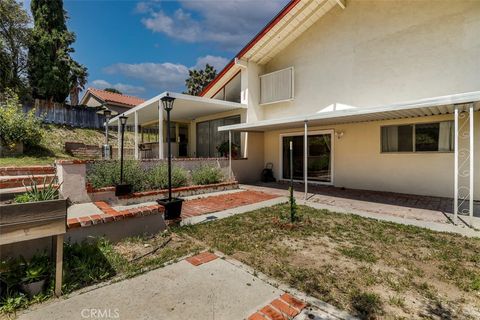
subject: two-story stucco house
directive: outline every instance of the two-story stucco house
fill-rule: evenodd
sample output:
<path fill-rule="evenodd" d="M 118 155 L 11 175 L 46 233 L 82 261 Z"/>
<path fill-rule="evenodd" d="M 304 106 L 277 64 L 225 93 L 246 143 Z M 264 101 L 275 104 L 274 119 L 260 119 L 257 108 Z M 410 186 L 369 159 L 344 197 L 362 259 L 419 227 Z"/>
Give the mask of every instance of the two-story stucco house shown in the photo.
<path fill-rule="evenodd" d="M 188 140 L 187 156 L 216 156 L 214 147 L 229 137 L 241 146 L 243 160 L 233 160 L 233 172 L 248 180 L 259 179 L 261 167 L 272 162 L 276 179 L 290 179 L 289 147 L 292 141 L 293 153 L 293 179 L 306 183 L 328 184 L 341 187 L 446 197 L 459 199 L 454 207 L 470 215 L 474 200 L 480 199 L 480 1 L 392 1 L 332 0 L 293 0 L 233 58 L 199 97 L 170 93 L 177 98 L 172 118 L 184 126 Z M 164 114 L 157 108 L 164 93 L 127 112 L 130 122 L 139 125 L 163 125 Z M 160 136 L 158 144 L 158 157 L 162 158 L 164 138 Z"/>

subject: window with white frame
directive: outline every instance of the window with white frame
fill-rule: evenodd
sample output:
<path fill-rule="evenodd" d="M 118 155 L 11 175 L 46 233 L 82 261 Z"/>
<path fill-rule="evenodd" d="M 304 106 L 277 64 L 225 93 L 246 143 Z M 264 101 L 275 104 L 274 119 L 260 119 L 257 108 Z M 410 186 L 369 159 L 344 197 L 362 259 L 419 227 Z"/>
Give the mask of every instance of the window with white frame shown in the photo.
<path fill-rule="evenodd" d="M 426 123 L 388 126 L 381 127 L 381 151 L 386 153 L 391 152 L 451 152 L 454 148 L 454 126 L 453 121 L 444 121 L 440 122 Z"/>
<path fill-rule="evenodd" d="M 260 76 L 260 104 L 267 104 L 284 101 L 292 100 L 294 97 L 294 71 L 293 66 L 285 69 L 280 70 Z"/>

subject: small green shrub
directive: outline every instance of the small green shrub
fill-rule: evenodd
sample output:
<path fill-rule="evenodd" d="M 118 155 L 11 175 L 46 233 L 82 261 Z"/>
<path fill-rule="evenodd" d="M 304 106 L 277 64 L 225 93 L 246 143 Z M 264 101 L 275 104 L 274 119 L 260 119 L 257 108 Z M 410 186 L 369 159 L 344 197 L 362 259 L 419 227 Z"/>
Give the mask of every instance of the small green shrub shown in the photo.
<path fill-rule="evenodd" d="M 44 177 L 42 185 L 45 187 L 41 188 L 38 187 L 38 183 L 32 177 L 30 186 L 23 185 L 27 188 L 27 192 L 23 194 L 17 195 L 14 200 L 17 203 L 36 202 L 40 201 L 44 201 L 58 199 L 58 191 L 60 186 L 55 185 L 56 178 L 51 181 L 50 183 L 46 183 L 48 177 Z"/>
<path fill-rule="evenodd" d="M 199 167 L 192 171 L 192 180 L 195 185 L 204 185 L 218 183 L 224 180 L 224 176 L 220 168 L 212 166 L 205 165 Z"/>
<path fill-rule="evenodd" d="M 375 319 L 383 313 L 383 304 L 380 296 L 375 293 L 361 292 L 357 292 L 352 295 L 351 300 L 351 304 L 353 308 L 357 313 L 361 319 Z"/>
<path fill-rule="evenodd" d="M 87 181 L 95 188 L 100 188 L 114 186 L 120 182 L 120 162 L 115 160 L 113 161 L 99 161 L 94 163 L 87 173 Z M 124 160 L 124 183 L 132 184 L 133 192 L 145 190 L 147 186 L 146 183 L 146 175 L 144 170 L 140 166 L 138 162 L 134 160 Z"/>
<path fill-rule="evenodd" d="M 148 170 L 146 179 L 148 184 L 149 189 L 164 189 L 168 188 L 168 166 L 164 164 L 156 166 Z M 180 167 L 172 166 L 172 187 L 175 188 L 186 186 L 188 181 L 188 174 L 186 170 Z"/>
<path fill-rule="evenodd" d="M 21 103 L 20 105 L 18 97 L 12 90 L 7 90 L 4 95 L 0 97 L 0 142 L 8 147 L 12 147 L 16 144 L 20 142 L 27 146 L 35 146 L 39 144 L 41 140 L 43 131 L 41 125 L 41 120 L 36 117 L 33 109 L 27 113 L 23 113 Z"/>

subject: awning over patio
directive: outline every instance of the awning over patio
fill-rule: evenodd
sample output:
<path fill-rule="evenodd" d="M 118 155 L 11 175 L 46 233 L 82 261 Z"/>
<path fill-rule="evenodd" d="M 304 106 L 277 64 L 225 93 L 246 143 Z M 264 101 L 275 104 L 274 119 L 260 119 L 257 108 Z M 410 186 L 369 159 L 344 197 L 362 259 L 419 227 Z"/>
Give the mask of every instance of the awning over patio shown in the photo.
<path fill-rule="evenodd" d="M 163 92 L 163 93 L 123 113 L 123 115 L 128 116 L 127 125 L 135 125 L 135 112 L 137 115 L 137 125 L 144 125 L 157 122 L 162 115 L 159 115 L 159 106 L 161 98 L 168 94 L 176 99 L 171 114 L 171 121 L 190 121 L 202 116 L 229 111 L 248 108 L 244 104 L 208 98 L 193 96 L 179 93 L 169 92 Z M 113 118 L 108 122 L 111 124 L 117 124 L 119 116 Z M 162 107 L 163 114 L 166 119 L 166 114 Z"/>
<path fill-rule="evenodd" d="M 113 118 L 109 121 L 109 125 L 118 124 L 118 132 L 120 133 L 120 128 L 119 117 L 123 115 L 128 117 L 126 124 L 134 126 L 134 132 L 135 136 L 134 140 L 135 144 L 134 149 L 135 159 L 139 159 L 139 126 L 144 126 L 159 123 L 158 138 L 158 159 L 164 159 L 163 132 L 163 120 L 166 119 L 166 113 L 161 105 L 161 99 L 168 95 L 175 98 L 174 106 L 170 114 L 171 121 L 183 121 L 188 122 L 204 116 L 212 115 L 224 112 L 242 109 L 247 109 L 246 105 L 239 103 L 189 95 L 171 92 L 163 92 L 163 93 Z M 120 145 L 120 134 L 119 137 L 118 145 Z"/>
<path fill-rule="evenodd" d="M 330 125 L 381 120 L 386 120 L 427 116 L 446 114 L 453 114 L 456 108 L 460 112 L 469 110 L 467 104 L 473 103 L 474 111 L 480 111 L 480 91 L 457 94 L 424 99 L 402 103 L 373 107 L 347 107 L 342 110 L 330 111 L 321 111 L 314 114 L 302 115 L 297 116 L 260 121 L 220 127 L 219 131 L 263 132 L 264 131 L 293 128 L 303 127 L 305 122 L 310 126 Z M 335 109 L 335 105 L 331 108 L 327 108 L 327 110 Z"/>
<path fill-rule="evenodd" d="M 260 132 L 293 128 L 304 128 L 304 156 L 303 167 L 308 168 L 307 149 L 308 131 L 311 126 L 329 125 L 409 118 L 448 114 L 454 115 L 454 188 L 454 222 L 457 223 L 459 213 L 473 217 L 474 187 L 475 162 L 474 157 L 475 126 L 474 113 L 480 111 L 480 90 L 475 92 L 463 93 L 375 107 L 364 107 L 360 108 L 336 104 L 328 107 L 319 112 L 312 114 L 267 120 L 220 127 L 218 131 L 228 131 L 230 136 L 232 131 L 243 132 Z M 305 199 L 308 195 L 308 183 L 307 170 L 304 169 Z M 466 139 L 469 146 L 460 150 L 459 143 L 461 139 Z M 460 117 L 467 120 L 462 122 L 465 131 L 460 134 Z M 460 179 L 468 178 L 468 182 L 462 186 Z"/>

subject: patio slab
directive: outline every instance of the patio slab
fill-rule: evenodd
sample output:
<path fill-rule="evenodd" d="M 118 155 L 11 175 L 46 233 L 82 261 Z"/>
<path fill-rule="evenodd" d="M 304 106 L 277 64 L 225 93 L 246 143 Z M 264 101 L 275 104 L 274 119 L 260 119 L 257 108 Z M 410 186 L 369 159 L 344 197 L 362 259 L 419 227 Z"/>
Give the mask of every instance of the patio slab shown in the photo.
<path fill-rule="evenodd" d="M 19 316 L 20 320 L 39 319 L 72 319 L 99 318 L 99 314 L 107 314 L 116 319 L 167 319 L 172 320 L 195 319 L 214 319 L 219 320 L 246 319 L 272 301 L 279 298 L 285 292 L 275 287 L 228 261 L 218 258 L 196 266 L 184 260 L 166 267 L 158 269 L 136 277 L 95 289 L 86 293 L 74 295 L 66 299 L 59 299 L 45 305 L 41 305 L 34 309 Z M 333 315 L 315 308 L 307 310 L 317 319 L 340 319 Z M 306 313 L 304 312 L 296 318 L 306 320 Z"/>
<path fill-rule="evenodd" d="M 480 237 L 480 217 L 480 203 L 475 202 L 475 218 L 459 216 L 459 225 L 453 225 L 453 215 L 451 214 L 452 200 L 447 198 L 433 197 L 361 190 L 345 189 L 328 186 L 309 186 L 308 200 L 304 201 L 303 185 L 295 184 L 295 195 L 298 204 L 304 204 L 319 209 L 325 209 L 333 212 L 354 214 L 369 218 L 422 227 L 441 232 L 452 232 L 471 237 Z M 242 185 L 241 187 L 248 190 L 260 191 L 279 196 L 288 196 L 288 184 L 276 183 L 260 183 L 255 185 Z M 475 229 L 469 227 L 466 225 L 473 225 Z"/>

